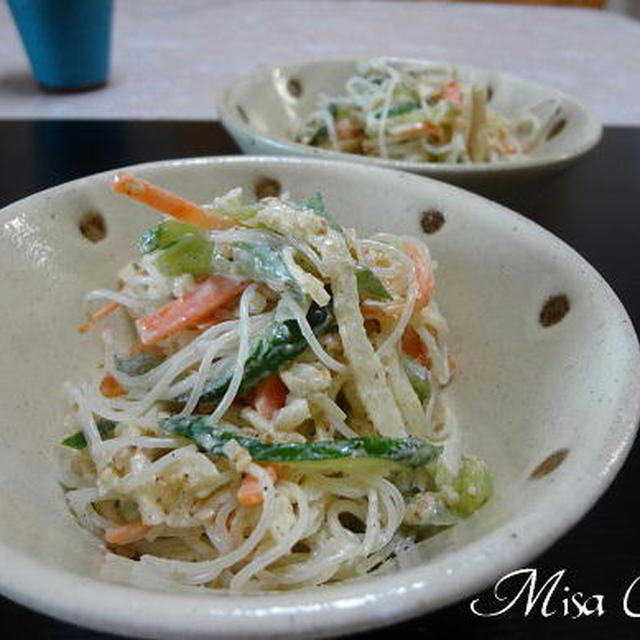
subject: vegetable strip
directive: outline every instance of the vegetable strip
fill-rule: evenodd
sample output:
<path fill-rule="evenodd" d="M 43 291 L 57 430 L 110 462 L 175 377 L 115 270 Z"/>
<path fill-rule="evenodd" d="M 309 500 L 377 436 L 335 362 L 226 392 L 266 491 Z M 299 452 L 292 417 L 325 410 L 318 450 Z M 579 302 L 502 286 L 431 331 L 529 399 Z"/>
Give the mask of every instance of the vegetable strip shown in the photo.
<path fill-rule="evenodd" d="M 301 464 L 321 463 L 328 460 L 354 463 L 358 460 L 374 459 L 384 461 L 390 468 L 396 465 L 405 465 L 411 468 L 418 468 L 436 459 L 442 451 L 442 447 L 411 437 L 398 438 L 378 437 L 353 438 L 331 441 L 321 441 L 302 443 L 290 443 L 266 444 L 257 439 L 245 436 L 210 425 L 207 418 L 202 416 L 192 416 L 187 418 L 169 418 L 162 422 L 161 428 L 168 433 L 192 440 L 211 455 L 218 456 L 226 456 L 227 443 L 234 441 L 249 452 L 254 460 L 261 462 L 269 462 L 294 465 Z"/>
<path fill-rule="evenodd" d="M 145 525 L 140 522 L 135 522 L 116 527 L 110 528 L 106 530 L 104 538 L 107 543 L 115 545 L 123 545 L 140 540 L 151 530 L 150 526 Z"/>
<path fill-rule="evenodd" d="M 236 222 L 231 219 L 207 210 L 189 201 L 147 181 L 127 173 L 118 173 L 113 180 L 112 188 L 115 192 L 124 194 L 164 213 L 204 229 L 226 229 L 236 226 Z"/>
<path fill-rule="evenodd" d="M 386 436 L 398 437 L 406 435 L 403 420 L 391 391 L 386 384 L 383 367 L 366 334 L 360 312 L 355 267 L 342 236 L 332 231 L 332 237 L 323 246 L 323 256 L 330 266 L 329 272 L 334 298 L 334 312 L 336 316 L 345 354 L 354 372 L 354 376 L 360 397 L 377 431 Z"/>
<path fill-rule="evenodd" d="M 83 333 L 89 331 L 97 322 L 115 311 L 119 306 L 119 302 L 111 301 L 99 310 L 92 315 L 88 321 L 82 324 L 77 327 L 78 332 Z"/>
<path fill-rule="evenodd" d="M 287 389 L 277 374 L 274 374 L 256 386 L 254 403 L 257 411 L 267 420 L 272 420 L 276 412 L 284 406 L 287 394 Z"/>
<path fill-rule="evenodd" d="M 177 331 L 191 326 L 204 319 L 218 308 L 224 305 L 243 291 L 247 283 L 223 276 L 211 276 L 196 288 L 175 301 L 169 303 L 153 314 L 145 316 L 135 321 L 141 342 L 146 345 L 153 344 L 165 339 Z"/>

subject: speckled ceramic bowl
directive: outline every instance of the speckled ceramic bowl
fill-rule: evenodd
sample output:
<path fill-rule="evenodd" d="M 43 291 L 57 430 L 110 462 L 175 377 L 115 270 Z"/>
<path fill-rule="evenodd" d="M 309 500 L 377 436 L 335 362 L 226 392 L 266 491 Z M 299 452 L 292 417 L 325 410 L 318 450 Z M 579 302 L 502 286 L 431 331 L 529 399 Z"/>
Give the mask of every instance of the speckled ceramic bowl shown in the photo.
<path fill-rule="evenodd" d="M 472 186 L 501 178 L 527 177 L 558 169 L 574 161 L 598 143 L 603 128 L 595 117 L 571 98 L 551 88 L 503 73 L 469 67 L 457 66 L 463 79 L 488 85 L 491 91 L 490 107 L 509 117 L 517 117 L 526 108 L 551 98 L 557 100 L 559 110 L 555 123 L 545 138 L 527 157 L 512 161 L 466 164 L 397 161 L 327 150 L 296 143 L 294 139 L 302 124 L 315 108 L 319 94 L 338 96 L 345 94 L 345 82 L 355 71 L 357 59 L 321 59 L 289 64 L 258 72 L 233 82 L 218 100 L 218 112 L 223 123 L 243 151 L 249 154 L 291 155 L 341 159 L 423 174 L 457 184 Z M 425 63 L 418 60 L 389 58 L 394 61 L 415 64 Z"/>
<path fill-rule="evenodd" d="M 26 605 L 74 623 L 127 635 L 166 638 L 327 636 L 390 624 L 466 597 L 547 548 L 588 510 L 614 478 L 633 440 L 640 408 L 640 359 L 637 339 L 625 310 L 602 278 L 574 251 L 532 222 L 491 202 L 437 181 L 355 164 L 290 159 L 216 158 L 148 164 L 133 168 L 137 173 L 199 202 L 241 184 L 249 195 L 266 188 L 288 190 L 295 199 L 320 189 L 331 211 L 346 225 L 357 227 L 361 236 L 382 230 L 425 237 L 438 263 L 437 294 L 452 331 L 452 343 L 461 355 L 461 375 L 450 391 L 464 450 L 476 452 L 488 461 L 495 474 L 496 497 L 475 516 L 424 544 L 421 563 L 387 575 L 297 592 L 251 596 L 194 595 L 147 590 L 108 582 L 100 576 L 103 553 L 102 543 L 80 527 L 69 514 L 56 479 L 55 452 L 66 408 L 61 387 L 65 379 L 81 380 L 101 355 L 95 338 L 76 333 L 86 290 L 114 285 L 116 270 L 134 255 L 137 236 L 158 217 L 153 212 L 108 190 L 108 174 L 96 175 L 51 189 L 9 206 L 0 213 L 0 263 L 3 303 L 0 419 L 0 592 Z"/>

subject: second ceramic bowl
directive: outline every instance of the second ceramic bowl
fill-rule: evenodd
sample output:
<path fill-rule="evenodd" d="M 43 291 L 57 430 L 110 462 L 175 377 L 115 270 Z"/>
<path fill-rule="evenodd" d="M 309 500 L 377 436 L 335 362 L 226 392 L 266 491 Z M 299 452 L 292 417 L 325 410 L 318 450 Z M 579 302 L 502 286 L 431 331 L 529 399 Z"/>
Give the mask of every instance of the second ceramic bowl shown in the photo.
<path fill-rule="evenodd" d="M 489 106 L 509 117 L 518 117 L 525 108 L 553 99 L 558 109 L 555 123 L 541 143 L 527 156 L 516 160 L 487 163 L 472 163 L 458 164 L 393 160 L 323 149 L 295 142 L 295 136 L 308 115 L 316 109 L 316 102 L 320 94 L 335 96 L 345 95 L 345 81 L 355 73 L 358 59 L 322 59 L 293 63 L 257 72 L 236 81 L 228 87 L 219 99 L 218 108 L 220 118 L 243 152 L 248 154 L 293 155 L 339 159 L 387 167 L 426 175 L 464 186 L 472 186 L 503 177 L 508 179 L 536 175 L 558 169 L 574 161 L 597 144 L 601 136 L 602 127 L 598 120 L 576 101 L 554 89 L 500 72 L 456 65 L 461 77 L 470 82 L 483 84 L 490 88 L 491 94 Z M 428 62 L 412 59 L 386 58 L 395 64 L 424 65 Z"/>

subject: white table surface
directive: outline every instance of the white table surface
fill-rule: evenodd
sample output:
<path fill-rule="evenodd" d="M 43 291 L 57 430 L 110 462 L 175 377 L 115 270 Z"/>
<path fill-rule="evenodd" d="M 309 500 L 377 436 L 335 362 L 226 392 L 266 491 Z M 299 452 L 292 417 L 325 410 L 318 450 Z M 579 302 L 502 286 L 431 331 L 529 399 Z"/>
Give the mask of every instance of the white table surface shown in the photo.
<path fill-rule="evenodd" d="M 32 80 L 26 58 L 5 2 L 0 2 L 0 118 L 210 119 L 216 117 L 215 100 L 226 84 L 241 74 L 282 62 L 322 56 L 356 55 L 364 57 L 383 54 L 416 57 L 500 69 L 550 85 L 575 97 L 607 124 L 640 124 L 640 22 L 616 14 L 594 10 L 412 2 L 293 0 L 275 2 L 270 0 L 116 0 L 111 74 L 107 87 L 90 93 L 57 95 L 41 93 Z"/>

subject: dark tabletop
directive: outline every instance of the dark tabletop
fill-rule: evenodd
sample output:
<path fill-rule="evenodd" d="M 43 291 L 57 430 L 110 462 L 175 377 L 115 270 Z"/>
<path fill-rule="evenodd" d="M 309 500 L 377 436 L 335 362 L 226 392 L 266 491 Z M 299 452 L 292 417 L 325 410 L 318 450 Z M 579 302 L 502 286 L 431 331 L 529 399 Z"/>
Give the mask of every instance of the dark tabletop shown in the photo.
<path fill-rule="evenodd" d="M 554 615 L 543 617 L 539 604 L 526 616 L 524 604 L 517 604 L 505 615 L 482 619 L 470 612 L 470 599 L 423 617 L 360 637 L 383 638 L 403 634 L 417 638 L 505 639 L 540 638 L 640 638 L 640 621 L 623 612 L 623 594 L 640 572 L 640 512 L 638 494 L 640 451 L 636 445 L 610 489 L 585 518 L 554 546 L 527 566 L 537 569 L 539 585 L 561 570 L 565 570 L 548 611 L 557 610 Z M 489 185 L 483 193 L 529 217 L 559 236 L 589 261 L 612 286 L 630 314 L 636 328 L 640 326 L 640 267 L 636 250 L 640 236 L 640 128 L 607 127 L 600 145 L 574 166 L 558 174 L 515 185 Z M 238 153 L 236 146 L 215 122 L 47 121 L 0 121 L 0 207 L 24 196 L 71 179 L 133 163 L 172 158 Z M 115 637 L 82 629 L 41 615 L 0 597 L 0 628 L 10 637 L 103 640 Z M 580 608 L 568 601 L 568 615 L 563 615 L 562 598 L 578 592 L 585 594 L 576 598 L 590 609 L 597 609 L 598 599 L 585 600 L 590 593 L 602 595 L 604 614 L 579 615 Z M 630 610 L 640 616 L 640 581 L 629 599 Z M 489 589 L 478 596 L 486 604 L 485 611 L 499 609 Z"/>

